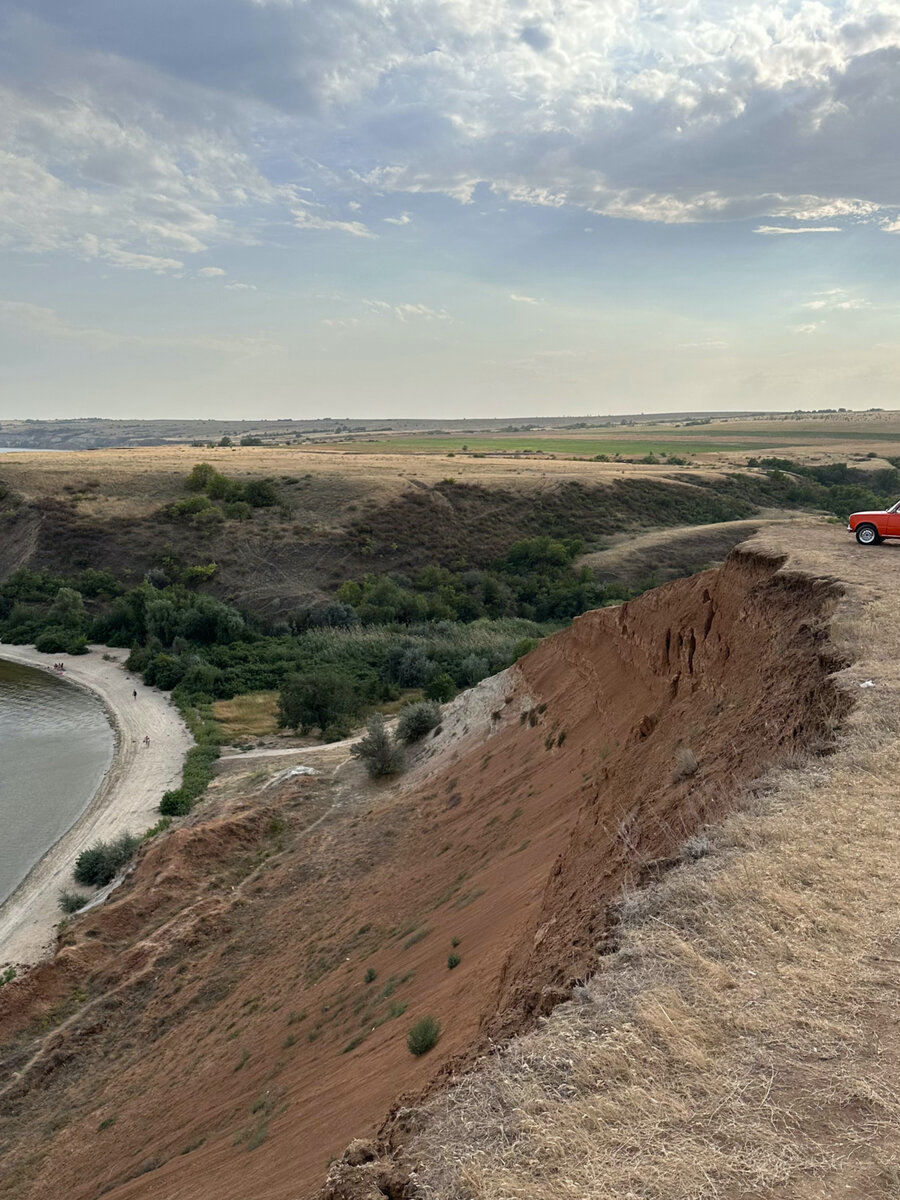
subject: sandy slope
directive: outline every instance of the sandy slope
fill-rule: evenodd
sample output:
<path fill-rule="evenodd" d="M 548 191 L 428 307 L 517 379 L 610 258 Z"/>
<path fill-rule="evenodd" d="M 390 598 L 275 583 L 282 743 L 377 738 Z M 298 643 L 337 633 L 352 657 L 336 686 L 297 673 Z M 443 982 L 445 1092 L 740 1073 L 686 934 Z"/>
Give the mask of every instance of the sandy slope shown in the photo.
<path fill-rule="evenodd" d="M 121 666 L 125 651 L 109 651 L 102 645 L 86 656 L 65 657 L 67 679 L 94 692 L 103 700 L 118 739 L 112 765 L 92 802 L 73 827 L 50 850 L 0 908 L 0 963 L 35 963 L 55 945 L 54 928 L 60 917 L 57 899 L 60 889 L 73 886 L 72 866 L 80 850 L 100 838 L 108 839 L 124 832 L 140 833 L 158 819 L 157 805 L 163 792 L 178 783 L 183 757 L 192 742 L 189 733 L 166 695 L 147 686 Z M 32 648 L 2 645 L 0 655 L 8 661 L 47 668 L 49 659 Z M 116 661 L 103 660 L 103 652 L 116 656 Z M 148 734 L 151 740 L 150 748 L 145 748 L 142 740 Z"/>

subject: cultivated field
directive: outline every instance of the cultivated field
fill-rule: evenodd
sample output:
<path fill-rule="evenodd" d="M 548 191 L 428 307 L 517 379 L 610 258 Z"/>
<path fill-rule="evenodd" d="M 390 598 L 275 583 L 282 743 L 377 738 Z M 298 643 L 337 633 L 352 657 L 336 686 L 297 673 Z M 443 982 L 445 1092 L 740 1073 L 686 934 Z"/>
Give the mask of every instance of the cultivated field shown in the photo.
<path fill-rule="evenodd" d="M 712 465 L 721 462 L 738 463 L 753 455 L 777 455 L 814 460 L 820 455 L 900 454 L 900 412 L 866 413 L 824 414 L 818 417 L 769 416 L 734 419 L 689 419 L 673 422 L 645 420 L 633 425 L 597 426 L 587 429 L 569 430 L 532 428 L 484 433 L 481 429 L 470 435 L 463 430 L 448 436 L 439 431 L 410 435 L 404 432 L 385 435 L 370 433 L 347 436 L 331 445 L 352 446 L 357 453 L 427 455 L 516 455 L 539 454 L 587 458 L 603 455 L 611 457 L 675 456 L 691 458 Z"/>

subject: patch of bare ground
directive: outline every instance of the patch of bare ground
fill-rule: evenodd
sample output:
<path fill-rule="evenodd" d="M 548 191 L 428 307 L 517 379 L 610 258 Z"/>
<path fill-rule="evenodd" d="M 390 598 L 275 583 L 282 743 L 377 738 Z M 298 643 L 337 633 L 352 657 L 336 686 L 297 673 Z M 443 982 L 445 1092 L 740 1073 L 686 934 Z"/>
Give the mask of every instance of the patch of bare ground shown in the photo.
<path fill-rule="evenodd" d="M 898 801 L 900 770 L 900 629 L 897 622 L 900 547 L 860 550 L 841 530 L 793 527 L 764 531 L 741 549 L 742 554 L 784 555 L 781 579 L 839 580 L 843 594 L 829 627 L 834 652 L 853 662 L 837 676 L 854 706 L 828 757 L 799 756 L 748 784 L 731 783 L 723 818 L 683 842 L 677 867 L 642 889 L 637 868 L 617 895 L 614 953 L 595 959 L 592 978 L 529 1034 L 516 1039 L 419 1110 L 401 1111 L 383 1132 L 382 1152 L 393 1144 L 395 1156 L 373 1166 L 335 1169 L 333 1196 L 363 1195 L 370 1181 L 402 1170 L 407 1195 L 445 1200 L 577 1200 L 639 1197 L 646 1200 L 818 1200 L 840 1196 L 861 1200 L 900 1196 L 900 935 Z M 762 735 L 767 719 L 764 705 L 751 718 Z"/>

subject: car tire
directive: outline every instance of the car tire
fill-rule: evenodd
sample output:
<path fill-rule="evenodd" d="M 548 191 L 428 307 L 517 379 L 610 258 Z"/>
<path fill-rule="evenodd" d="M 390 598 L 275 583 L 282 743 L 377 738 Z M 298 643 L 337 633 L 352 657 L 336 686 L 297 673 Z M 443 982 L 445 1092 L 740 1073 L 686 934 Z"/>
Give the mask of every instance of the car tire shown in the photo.
<path fill-rule="evenodd" d="M 858 526 L 855 532 L 856 539 L 859 544 L 865 546 L 870 546 L 878 544 L 882 541 L 875 526 L 869 523 L 863 523 Z"/>

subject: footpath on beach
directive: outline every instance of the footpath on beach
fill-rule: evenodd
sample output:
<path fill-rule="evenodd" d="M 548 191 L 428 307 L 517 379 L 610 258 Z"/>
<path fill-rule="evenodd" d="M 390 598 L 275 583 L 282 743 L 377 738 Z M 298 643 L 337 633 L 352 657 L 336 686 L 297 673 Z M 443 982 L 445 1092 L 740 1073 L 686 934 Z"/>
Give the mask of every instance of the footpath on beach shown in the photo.
<path fill-rule="evenodd" d="M 29 965 L 39 961 L 55 945 L 55 927 L 62 916 L 58 904 L 59 891 L 74 888 L 72 870 L 79 853 L 98 840 L 110 840 L 125 832 L 139 834 L 158 821 L 158 804 L 163 792 L 179 784 L 183 759 L 193 741 L 180 715 L 166 694 L 146 686 L 123 667 L 128 651 L 94 645 L 86 656 L 63 656 L 65 667 L 63 678 L 96 694 L 104 704 L 115 733 L 116 746 L 111 766 L 93 799 L 72 827 L 52 846 L 0 908 L 0 964 Z M 55 656 L 38 653 L 33 647 L 0 645 L 0 657 L 10 662 L 51 670 Z"/>

